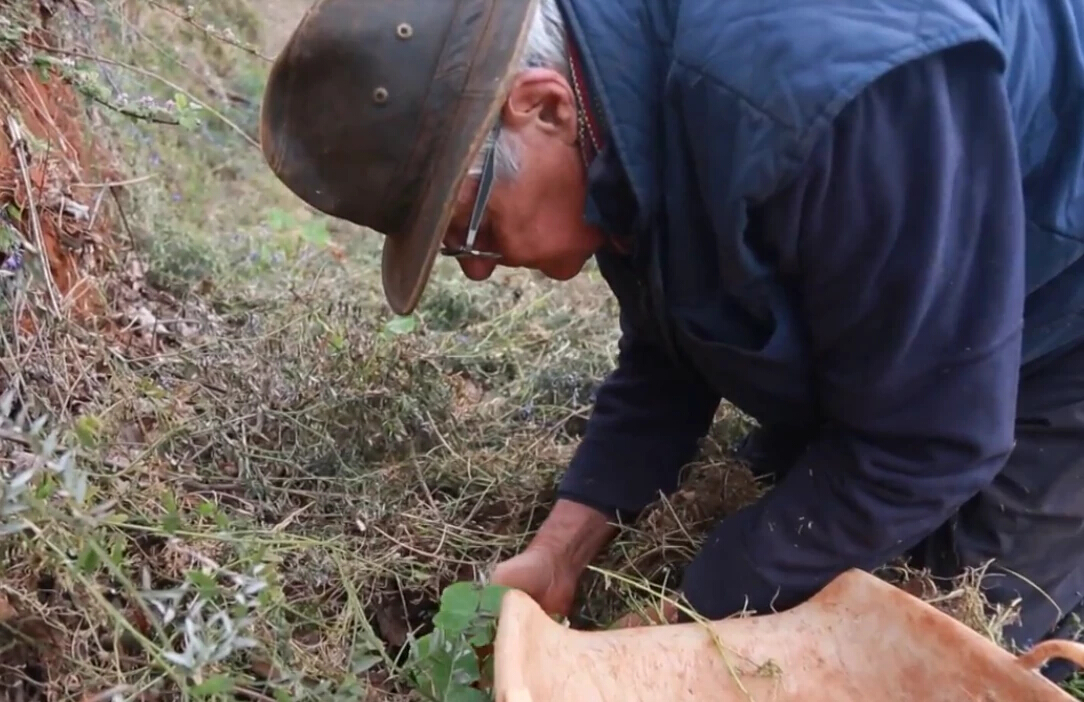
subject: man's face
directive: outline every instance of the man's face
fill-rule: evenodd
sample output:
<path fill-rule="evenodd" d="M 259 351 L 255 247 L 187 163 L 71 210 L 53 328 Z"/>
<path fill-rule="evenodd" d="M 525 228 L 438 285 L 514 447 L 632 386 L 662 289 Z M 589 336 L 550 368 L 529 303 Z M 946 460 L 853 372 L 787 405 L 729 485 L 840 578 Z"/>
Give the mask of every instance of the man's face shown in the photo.
<path fill-rule="evenodd" d="M 574 277 L 603 243 L 603 234 L 583 221 L 586 186 L 584 170 L 577 145 L 578 129 L 576 106 L 571 87 L 560 73 L 547 69 L 531 69 L 518 74 L 502 113 L 502 133 L 514 140 L 519 169 L 511 178 L 495 180 L 473 246 L 476 250 L 498 254 L 499 258 L 464 257 L 458 260 L 464 273 L 471 280 L 483 280 L 489 277 L 497 265 L 534 269 L 551 278 L 565 280 Z M 457 207 L 444 241 L 445 246 L 454 247 L 464 244 L 479 185 L 479 177 L 469 177 L 458 194 Z"/>

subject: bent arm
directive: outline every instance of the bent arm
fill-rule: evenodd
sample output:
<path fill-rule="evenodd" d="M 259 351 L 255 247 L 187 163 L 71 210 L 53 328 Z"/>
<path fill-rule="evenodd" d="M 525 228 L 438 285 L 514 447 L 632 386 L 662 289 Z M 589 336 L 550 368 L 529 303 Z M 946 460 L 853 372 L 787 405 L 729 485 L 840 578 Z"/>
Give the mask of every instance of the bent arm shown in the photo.
<path fill-rule="evenodd" d="M 559 488 L 559 498 L 590 506 L 610 516 L 630 520 L 657 498 L 676 489 L 680 468 L 695 455 L 698 441 L 706 434 L 720 402 L 719 394 L 676 368 L 666 354 L 636 332 L 626 312 L 621 315 L 622 334 L 616 368 L 600 387 L 584 438 L 577 450 Z"/>
<path fill-rule="evenodd" d="M 1025 293 L 1023 200 L 1010 112 L 997 68 L 987 55 L 967 48 L 909 64 L 884 77 L 849 106 L 814 156 L 805 174 L 773 206 L 792 209 L 790 221 L 800 222 L 794 243 L 798 292 L 813 349 L 818 398 L 829 426 L 767 497 L 719 523 L 686 573 L 682 590 L 704 616 L 723 617 L 746 608 L 760 612 L 798 605 L 848 568 L 872 569 L 902 554 L 931 533 L 996 476 L 1012 448 Z"/>

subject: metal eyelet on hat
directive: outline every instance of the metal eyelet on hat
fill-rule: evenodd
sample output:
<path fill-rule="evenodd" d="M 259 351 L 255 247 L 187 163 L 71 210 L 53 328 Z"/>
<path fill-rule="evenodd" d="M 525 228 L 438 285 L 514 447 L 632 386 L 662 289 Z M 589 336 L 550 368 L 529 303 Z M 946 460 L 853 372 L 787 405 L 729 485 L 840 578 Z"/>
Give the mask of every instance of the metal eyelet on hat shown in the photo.
<path fill-rule="evenodd" d="M 373 101 L 377 104 L 384 104 L 388 99 L 389 94 L 387 89 L 383 87 L 377 87 L 373 92 Z"/>
<path fill-rule="evenodd" d="M 412 37 L 413 33 L 413 29 L 411 25 L 405 22 L 399 24 L 396 29 L 397 36 L 401 39 L 408 39 Z"/>

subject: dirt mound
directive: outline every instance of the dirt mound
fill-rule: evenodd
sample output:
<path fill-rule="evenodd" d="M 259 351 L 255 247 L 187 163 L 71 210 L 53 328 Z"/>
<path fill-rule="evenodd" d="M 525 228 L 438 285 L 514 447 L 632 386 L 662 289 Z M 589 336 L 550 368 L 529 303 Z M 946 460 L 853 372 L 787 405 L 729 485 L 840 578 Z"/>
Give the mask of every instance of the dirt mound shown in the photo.
<path fill-rule="evenodd" d="M 117 179 L 108 154 L 90 134 L 81 96 L 61 75 L 64 62 L 49 65 L 50 49 L 56 46 L 46 13 L 31 15 L 28 4 L 0 3 L 0 89 L 0 320 L 19 319 L 24 332 L 36 331 L 47 319 L 94 320 L 104 308 L 98 277 L 110 252 L 114 211 L 110 184 Z M 40 603 L 13 598 L 10 589 L 7 596 L 0 592 L 0 690 L 17 700 L 26 683 L 41 684 L 57 654 L 55 632 L 36 611 Z M 35 353 L 33 344 L 0 364 L 0 396 L 18 378 Z M 18 43 L 11 39 L 18 30 Z"/>
<path fill-rule="evenodd" d="M 57 68 L 44 66 L 26 51 L 10 50 L 0 56 L 0 111 L 4 116 L 0 139 L 0 265 L 10 278 L 27 269 L 33 271 L 43 299 L 53 313 L 83 317 L 99 309 L 101 301 L 94 280 L 110 242 L 113 215 L 110 187 L 118 179 L 109 157 L 86 130 L 87 119 L 79 93 L 61 77 Z M 25 46 L 47 48 L 56 44 L 46 23 L 25 36 Z"/>

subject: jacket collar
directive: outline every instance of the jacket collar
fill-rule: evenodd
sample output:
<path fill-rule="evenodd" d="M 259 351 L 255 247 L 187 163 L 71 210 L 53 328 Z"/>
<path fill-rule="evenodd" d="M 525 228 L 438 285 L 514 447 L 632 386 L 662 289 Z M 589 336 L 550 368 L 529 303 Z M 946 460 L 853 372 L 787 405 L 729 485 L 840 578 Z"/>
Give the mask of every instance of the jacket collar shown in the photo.
<path fill-rule="evenodd" d="M 634 226 L 639 232 L 650 227 L 656 210 L 658 142 L 655 129 L 662 90 L 662 54 L 657 48 L 659 41 L 651 31 L 652 22 L 643 0 L 594 0 L 590 2 L 558 0 L 572 45 L 574 59 L 587 89 L 586 99 L 605 139 L 615 150 L 635 197 L 638 212 Z"/>
<path fill-rule="evenodd" d="M 600 118 L 601 110 L 592 90 L 587 83 L 579 51 L 571 37 L 566 35 L 572 83 L 578 105 L 579 119 L 579 140 L 581 155 L 585 169 L 589 169 L 594 160 L 605 146 L 607 131 L 605 124 Z"/>

